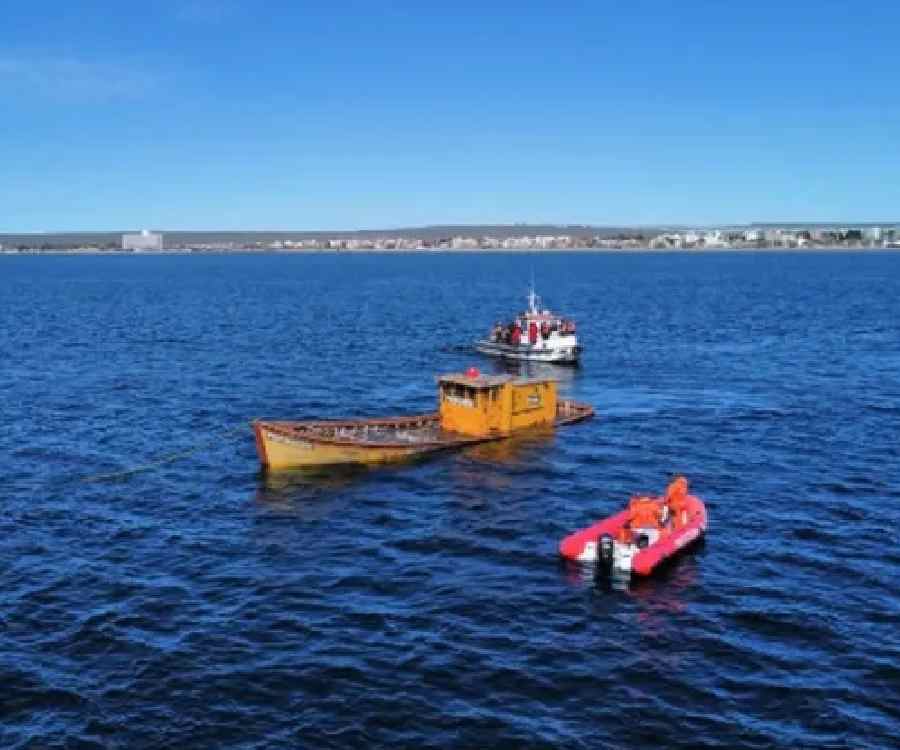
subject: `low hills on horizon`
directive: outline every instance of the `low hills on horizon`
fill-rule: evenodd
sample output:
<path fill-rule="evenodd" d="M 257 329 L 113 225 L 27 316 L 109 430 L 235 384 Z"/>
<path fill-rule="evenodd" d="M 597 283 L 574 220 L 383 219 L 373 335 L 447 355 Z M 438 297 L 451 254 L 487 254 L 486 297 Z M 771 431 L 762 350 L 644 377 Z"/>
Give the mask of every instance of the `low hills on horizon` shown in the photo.
<path fill-rule="evenodd" d="M 756 222 L 745 224 L 701 225 L 679 224 L 629 225 L 616 226 L 579 224 L 502 224 L 466 225 L 454 224 L 376 229 L 336 230 L 178 230 L 155 229 L 151 231 L 162 233 L 169 243 L 259 243 L 290 240 L 395 238 L 402 239 L 418 238 L 428 240 L 457 237 L 468 238 L 494 237 L 499 239 L 527 235 L 613 238 L 618 237 L 644 237 L 670 231 L 683 231 L 687 229 L 719 229 L 726 230 L 788 228 L 793 229 L 891 227 L 900 226 L 900 222 Z M 140 230 L 124 229 L 116 231 L 77 231 L 0 233 L 0 245 L 38 245 L 46 247 L 68 247 L 119 244 L 123 234 L 133 233 Z"/>

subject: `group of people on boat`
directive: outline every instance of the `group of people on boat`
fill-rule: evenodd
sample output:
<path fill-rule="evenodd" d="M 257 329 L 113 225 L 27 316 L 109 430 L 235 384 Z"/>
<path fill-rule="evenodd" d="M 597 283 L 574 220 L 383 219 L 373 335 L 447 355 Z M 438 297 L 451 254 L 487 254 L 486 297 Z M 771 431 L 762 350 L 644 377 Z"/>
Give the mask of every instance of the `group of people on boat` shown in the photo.
<path fill-rule="evenodd" d="M 525 342 L 535 346 L 550 338 L 557 333 L 563 335 L 575 334 L 577 330 L 573 321 L 562 319 L 544 320 L 540 324 L 535 320 L 517 319 L 505 325 L 501 322 L 497 322 L 491 332 L 491 342 L 517 346 Z"/>
<path fill-rule="evenodd" d="M 668 486 L 663 496 L 635 496 L 630 499 L 628 510 L 629 515 L 628 520 L 618 531 L 618 541 L 624 543 L 636 542 L 640 535 L 653 535 L 654 539 L 648 539 L 651 543 L 661 537 L 679 530 L 688 524 L 690 520 L 688 509 L 688 483 L 686 477 L 678 475 Z"/>

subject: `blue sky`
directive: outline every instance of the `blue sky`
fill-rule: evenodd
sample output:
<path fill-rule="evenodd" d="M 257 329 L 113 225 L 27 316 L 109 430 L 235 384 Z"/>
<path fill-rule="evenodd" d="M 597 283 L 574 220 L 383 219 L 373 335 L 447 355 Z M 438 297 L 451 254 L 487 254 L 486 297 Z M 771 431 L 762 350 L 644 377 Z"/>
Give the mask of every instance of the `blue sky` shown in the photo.
<path fill-rule="evenodd" d="M 900 3 L 689 0 L 594 0 L 590 2 L 250 2 L 246 0 L 24 2 L 9 0 L 0 25 L 0 232 L 139 228 L 188 229 L 325 229 L 406 226 L 440 223 L 562 222 L 615 224 L 900 220 Z"/>

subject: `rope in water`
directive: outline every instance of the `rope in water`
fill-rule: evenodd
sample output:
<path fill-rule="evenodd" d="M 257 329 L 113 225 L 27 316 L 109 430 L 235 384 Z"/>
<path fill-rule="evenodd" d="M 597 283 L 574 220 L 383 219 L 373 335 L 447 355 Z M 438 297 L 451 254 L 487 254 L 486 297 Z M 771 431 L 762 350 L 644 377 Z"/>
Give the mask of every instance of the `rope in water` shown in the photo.
<path fill-rule="evenodd" d="M 150 471 L 166 465 L 171 464 L 189 457 L 226 438 L 247 430 L 246 422 L 242 422 L 240 426 L 229 429 L 202 440 L 181 451 L 163 455 L 149 462 L 118 471 L 94 474 L 81 477 L 79 481 L 85 483 L 114 480 Z"/>

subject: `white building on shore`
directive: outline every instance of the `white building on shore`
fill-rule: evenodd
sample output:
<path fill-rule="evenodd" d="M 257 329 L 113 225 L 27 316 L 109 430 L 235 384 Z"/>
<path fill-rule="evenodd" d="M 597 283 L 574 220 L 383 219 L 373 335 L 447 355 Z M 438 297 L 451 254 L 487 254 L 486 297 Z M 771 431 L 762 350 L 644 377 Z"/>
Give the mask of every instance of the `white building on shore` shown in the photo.
<path fill-rule="evenodd" d="M 868 227 L 863 230 L 863 236 L 865 240 L 873 244 L 881 242 L 883 238 L 883 232 L 881 227 L 875 226 Z"/>
<path fill-rule="evenodd" d="M 151 251 L 163 249 L 163 235 L 160 233 L 153 233 L 146 229 L 137 234 L 124 234 L 122 237 L 122 246 L 123 250 L 127 250 L 138 251 L 147 250 Z"/>

